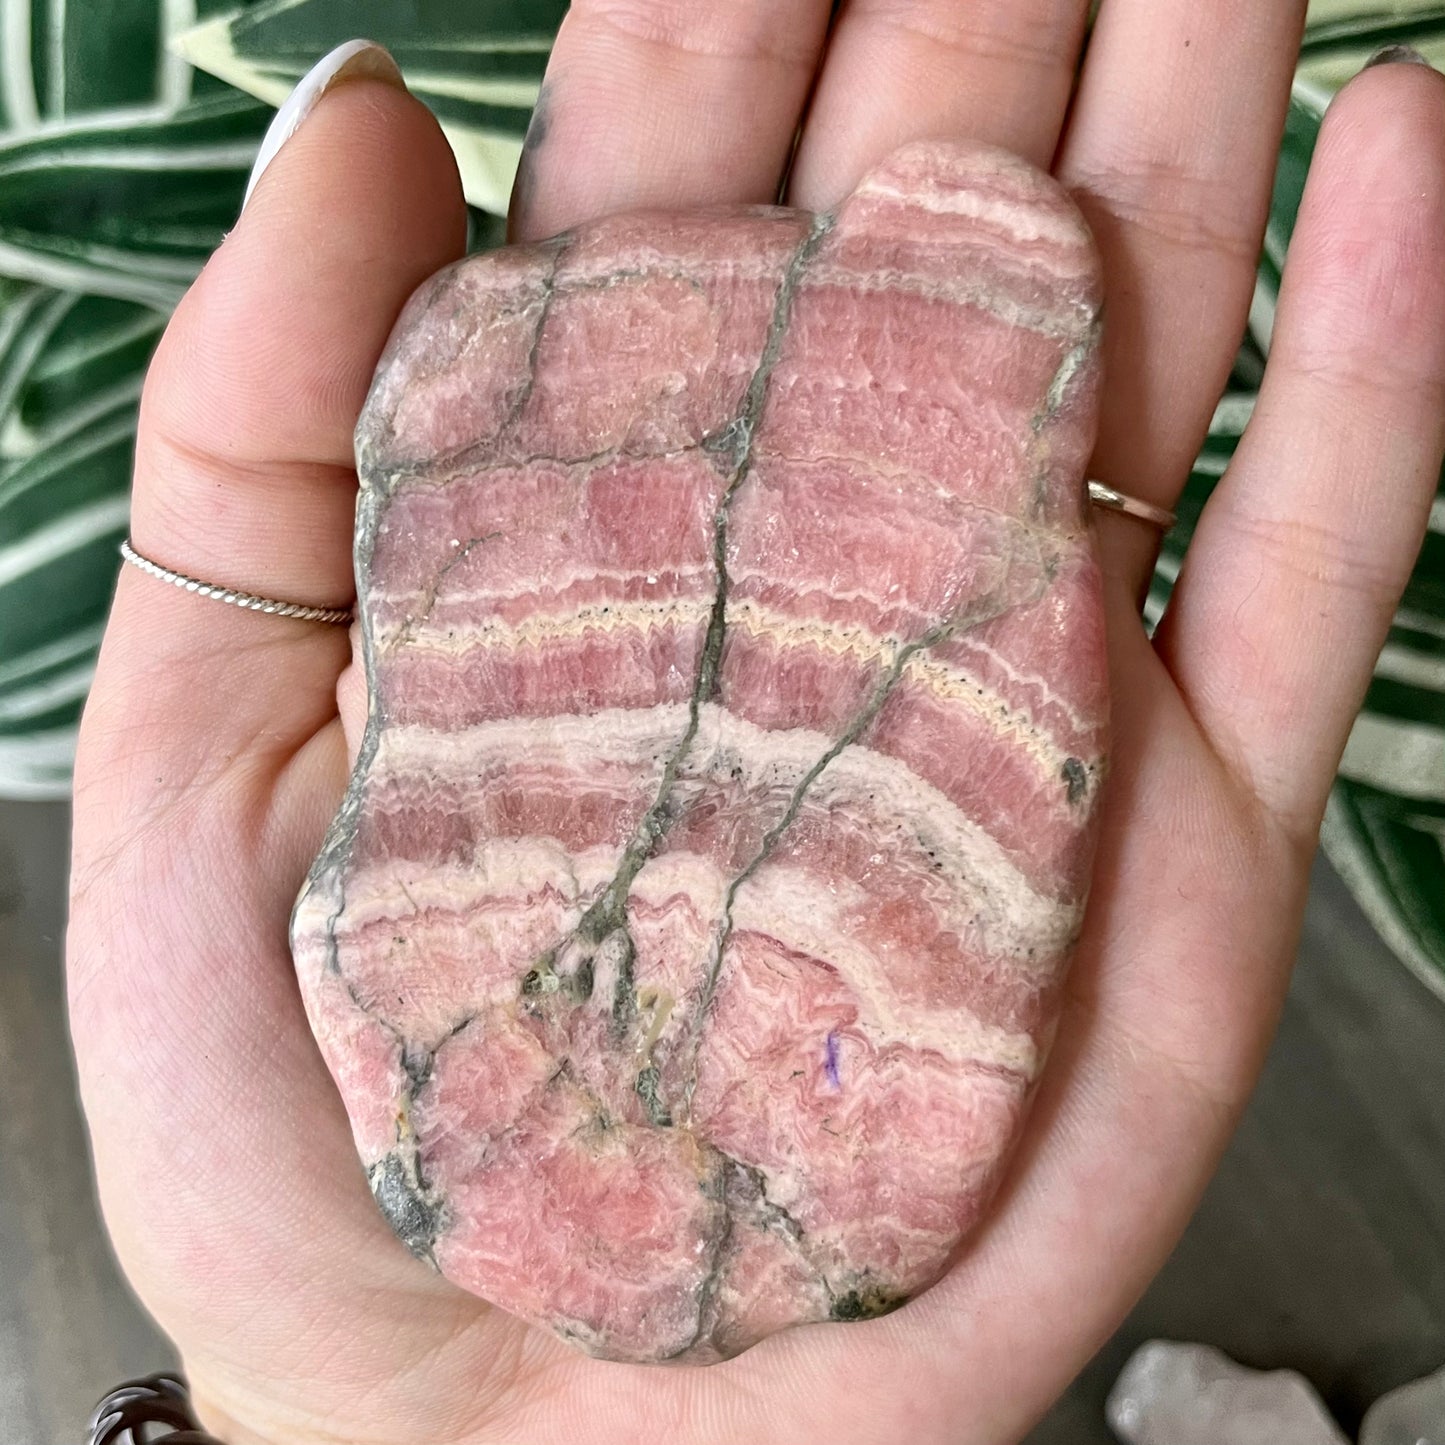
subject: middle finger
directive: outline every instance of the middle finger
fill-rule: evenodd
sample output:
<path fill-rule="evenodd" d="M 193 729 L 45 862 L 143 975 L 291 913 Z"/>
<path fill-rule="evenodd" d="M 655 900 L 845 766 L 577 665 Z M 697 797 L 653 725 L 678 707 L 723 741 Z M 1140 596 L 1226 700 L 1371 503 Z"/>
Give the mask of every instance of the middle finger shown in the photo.
<path fill-rule="evenodd" d="M 772 201 L 777 193 L 828 24 L 830 0 L 574 0 L 557 38 L 518 171 L 511 216 L 511 238 L 528 242 L 611 212 L 652 207 L 679 209 L 721 204 Z"/>
<path fill-rule="evenodd" d="M 1089 0 L 845 0 L 831 39 L 792 173 L 790 203 L 816 210 L 834 206 L 878 160 L 909 140 L 950 137 L 992 143 L 1048 168 L 1070 98 Z"/>

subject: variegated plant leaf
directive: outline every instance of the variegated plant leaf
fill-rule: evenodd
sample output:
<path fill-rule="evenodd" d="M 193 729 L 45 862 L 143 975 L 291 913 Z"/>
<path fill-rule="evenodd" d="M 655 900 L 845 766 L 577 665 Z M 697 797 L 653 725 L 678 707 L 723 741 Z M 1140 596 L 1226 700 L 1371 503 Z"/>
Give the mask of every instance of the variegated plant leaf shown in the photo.
<path fill-rule="evenodd" d="M 236 0 L 0 0 L 0 133 L 11 136 L 39 130 L 82 117 L 109 118 L 118 123 L 170 114 L 190 101 L 227 89 L 168 50 L 166 40 L 177 29 L 189 28 L 219 10 L 233 8 Z"/>
<path fill-rule="evenodd" d="M 1311 24 L 1301 52 L 1298 77 L 1303 85 L 1328 95 L 1353 76 L 1378 49 L 1391 44 L 1412 44 L 1437 65 L 1445 64 L 1445 5 L 1438 0 L 1377 0 L 1363 4 L 1358 0 L 1316 0 L 1310 7 Z"/>
<path fill-rule="evenodd" d="M 117 122 L 113 117 L 87 118 L 0 141 L 0 273 L 63 288 L 87 291 L 172 307 L 236 217 L 241 193 L 271 111 L 253 99 L 233 93 L 191 102 L 173 114 Z"/>
<path fill-rule="evenodd" d="M 89 681 L 118 562 L 114 549 L 125 528 L 136 408 L 144 369 L 172 302 L 235 213 L 254 146 L 269 112 L 169 53 L 164 42 L 171 26 L 192 24 L 219 7 L 213 0 L 0 0 L 0 544 L 0 793 L 14 797 L 62 796 L 68 791 L 75 725 Z M 234 150 L 226 180 L 218 186 L 217 147 Z"/>
<path fill-rule="evenodd" d="M 184 68 L 164 53 L 164 35 L 157 23 L 157 0 L 107 0 L 106 14 L 83 16 L 78 6 L 29 0 L 3 0 L 0 7 L 0 111 L 7 134 L 30 132 L 79 115 L 100 113 L 139 114 L 167 113 L 188 98 L 189 79 Z"/>
<path fill-rule="evenodd" d="M 458 157 L 468 201 L 489 212 L 505 214 L 522 142 L 557 27 L 567 8 L 566 0 L 372 0 L 365 9 L 364 33 L 386 46 L 399 61 L 411 90 L 435 111 Z M 272 104 L 278 104 L 318 56 L 357 33 L 359 17 L 353 0 L 266 0 L 225 13 L 173 37 L 173 50 L 195 65 Z"/>
<path fill-rule="evenodd" d="M 88 683 L 116 571 L 115 551 L 128 523 L 128 487 L 116 483 L 128 475 L 134 439 L 139 376 L 127 355 L 148 321 L 152 338 L 164 318 L 95 314 L 96 308 L 142 308 L 104 298 L 68 296 L 69 310 L 42 304 L 33 311 L 34 326 L 54 326 L 31 371 L 35 389 L 26 384 L 11 417 L 31 413 L 33 428 L 20 421 L 8 441 L 17 455 L 0 470 L 0 732 L 0 774 L 8 796 L 53 796 L 67 786 L 70 743 Z M 77 373 L 110 374 L 110 385 L 65 401 Z M 62 360 L 67 349 L 76 354 L 73 366 Z"/>

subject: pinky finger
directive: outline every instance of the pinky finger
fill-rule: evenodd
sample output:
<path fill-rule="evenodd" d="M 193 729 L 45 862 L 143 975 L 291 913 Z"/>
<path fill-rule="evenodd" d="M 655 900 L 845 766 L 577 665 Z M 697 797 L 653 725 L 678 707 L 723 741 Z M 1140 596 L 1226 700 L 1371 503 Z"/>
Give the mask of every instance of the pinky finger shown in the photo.
<path fill-rule="evenodd" d="M 1445 450 L 1445 79 L 1424 65 L 1388 64 L 1368 70 L 1343 91 L 1326 117 L 1287 267 L 1268 370 L 1256 412 L 1229 472 L 1207 505 L 1157 644 L 1196 719 L 1226 763 L 1288 830 L 1310 844 L 1342 749 L 1421 541 Z"/>

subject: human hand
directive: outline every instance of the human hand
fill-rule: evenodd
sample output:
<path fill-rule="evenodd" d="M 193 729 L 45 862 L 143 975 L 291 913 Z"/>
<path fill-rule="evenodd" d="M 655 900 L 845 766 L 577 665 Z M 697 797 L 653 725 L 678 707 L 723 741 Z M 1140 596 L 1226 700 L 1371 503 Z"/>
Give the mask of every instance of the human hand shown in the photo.
<path fill-rule="evenodd" d="M 249 1442 L 630 1442 L 640 1440 L 1001 1445 L 1019 1438 L 1122 1317 L 1178 1236 L 1252 1086 L 1282 1000 L 1325 792 L 1424 525 L 1445 438 L 1445 83 L 1423 67 L 1376 69 L 1349 86 L 1326 124 L 1277 319 L 1270 369 L 1253 425 L 1205 514 L 1164 624 L 1151 645 L 1136 614 L 1154 539 L 1136 522 L 1102 515 L 1116 740 L 1095 887 L 1056 1047 L 1001 1198 L 945 1282 L 885 1320 L 791 1331 L 720 1367 L 666 1370 L 596 1363 L 447 1285 L 396 1244 L 368 1194 L 340 1102 L 307 1030 L 286 943 L 287 915 L 349 771 L 336 694 L 351 654 L 340 631 L 216 606 L 127 572 L 120 582 L 78 757 L 71 961 L 72 1022 L 106 1218 L 131 1281 L 180 1347 L 209 1424 L 233 1445 Z M 977 136 L 1053 166 L 1087 211 L 1103 249 L 1109 290 L 1106 405 L 1093 475 L 1166 507 L 1178 495 L 1228 371 L 1245 318 L 1303 0 L 1107 0 L 1070 110 L 1086 0 L 851 0 L 836 23 L 792 172 L 790 200 L 825 208 L 888 149 L 917 135 Z M 351 591 L 352 426 L 386 333 L 411 288 L 461 251 L 464 213 L 446 143 L 421 107 L 384 83 L 357 80 L 331 92 L 271 164 L 244 216 L 175 316 L 147 383 L 138 448 L 133 534 L 139 550 L 185 572 L 265 594 L 332 606 Z M 819 60 L 827 0 L 576 0 L 555 51 L 545 107 L 519 183 L 513 232 L 530 240 L 610 209 L 772 199 Z"/>

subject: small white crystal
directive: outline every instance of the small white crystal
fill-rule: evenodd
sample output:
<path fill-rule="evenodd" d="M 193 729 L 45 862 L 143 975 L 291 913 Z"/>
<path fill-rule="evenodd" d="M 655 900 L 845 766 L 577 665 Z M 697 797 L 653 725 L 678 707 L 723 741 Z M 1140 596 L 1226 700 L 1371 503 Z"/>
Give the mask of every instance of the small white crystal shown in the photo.
<path fill-rule="evenodd" d="M 1366 1414 L 1361 1430 L 1360 1445 L 1445 1445 L 1445 1368 L 1437 1373 L 1391 1392 L 1376 1402 Z"/>
<path fill-rule="evenodd" d="M 1213 1347 L 1154 1341 L 1141 1347 L 1128 1362 L 1111 1392 L 1106 1408 L 1110 1425 L 1127 1445 L 1349 1445 L 1317 1394 L 1301 1376 L 1291 1371 L 1260 1372 L 1244 1368 Z"/>

